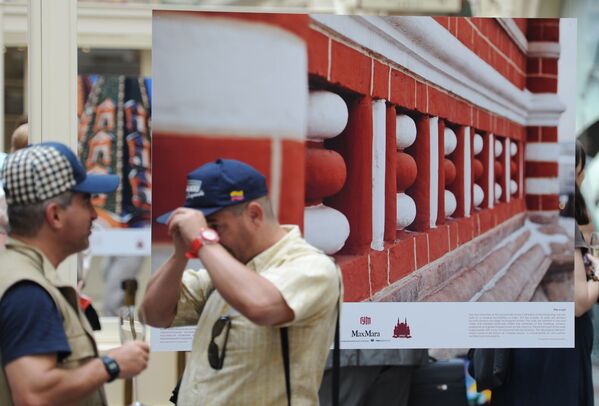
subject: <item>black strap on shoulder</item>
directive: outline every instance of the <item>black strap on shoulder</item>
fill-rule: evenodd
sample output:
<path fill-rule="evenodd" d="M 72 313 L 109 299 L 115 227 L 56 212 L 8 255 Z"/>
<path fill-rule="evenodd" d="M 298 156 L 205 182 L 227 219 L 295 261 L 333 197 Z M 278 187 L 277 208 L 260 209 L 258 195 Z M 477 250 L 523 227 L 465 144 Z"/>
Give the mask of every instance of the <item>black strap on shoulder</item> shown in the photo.
<path fill-rule="evenodd" d="M 340 277 L 338 282 L 339 296 L 337 303 L 337 312 L 335 332 L 333 353 L 333 357 L 332 386 L 332 406 L 339 406 L 340 382 L 340 319 L 342 283 L 342 278 Z"/>
<path fill-rule="evenodd" d="M 333 355 L 332 400 L 332 406 L 339 406 L 340 374 L 340 346 L 339 311 L 336 320 L 336 325 L 334 343 Z M 290 368 L 289 357 L 288 328 L 284 327 L 280 329 L 281 346 L 283 355 L 285 374 L 285 380 L 288 406 L 291 406 Z"/>
<path fill-rule="evenodd" d="M 332 388 L 332 406 L 339 406 L 340 377 L 340 352 L 339 343 L 340 339 L 339 318 L 340 316 L 338 311 L 336 322 L 336 326 L 334 343 L 333 356 Z"/>
<path fill-rule="evenodd" d="M 288 329 L 289 328 L 285 327 L 280 328 L 281 345 L 283 356 L 284 365 L 285 373 L 285 379 L 287 398 L 287 402 L 288 406 L 291 406 L 291 397 L 290 374 L 289 349 L 288 336 Z"/>
<path fill-rule="evenodd" d="M 335 333 L 333 353 L 332 401 L 332 406 L 339 406 L 340 374 L 340 313 L 341 287 L 341 279 L 339 279 L 339 290 L 340 294 L 337 306 L 337 313 Z M 287 402 L 288 406 L 291 406 L 290 366 L 289 355 L 288 328 L 283 326 L 280 330 L 281 345 L 283 356 L 285 374 L 285 378 L 287 398 Z"/>

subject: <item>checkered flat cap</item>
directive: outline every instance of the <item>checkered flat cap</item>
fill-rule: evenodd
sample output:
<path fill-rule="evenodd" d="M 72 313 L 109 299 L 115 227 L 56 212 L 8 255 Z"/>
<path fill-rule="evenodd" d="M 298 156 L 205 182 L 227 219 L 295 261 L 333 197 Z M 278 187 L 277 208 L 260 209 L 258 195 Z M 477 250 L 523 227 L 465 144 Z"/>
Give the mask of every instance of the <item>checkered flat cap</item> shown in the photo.
<path fill-rule="evenodd" d="M 70 190 L 85 193 L 105 193 L 113 191 L 118 187 L 119 179 L 117 175 L 87 175 L 83 167 L 73 152 L 63 144 L 51 142 L 31 146 L 17 151 L 8 155 L 0 172 L 0 179 L 3 184 L 8 205 L 32 204 L 44 201 Z"/>

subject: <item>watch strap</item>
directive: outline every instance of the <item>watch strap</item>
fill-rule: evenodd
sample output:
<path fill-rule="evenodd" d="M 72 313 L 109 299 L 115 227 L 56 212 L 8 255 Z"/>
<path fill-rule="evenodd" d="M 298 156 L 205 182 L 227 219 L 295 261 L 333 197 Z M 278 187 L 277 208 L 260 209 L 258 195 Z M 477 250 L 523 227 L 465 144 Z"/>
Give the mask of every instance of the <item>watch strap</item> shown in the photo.
<path fill-rule="evenodd" d="M 198 255 L 199 251 L 203 244 L 201 237 L 197 236 L 192 242 L 189 251 L 185 253 L 185 256 L 189 259 L 193 259 L 198 258 Z"/>

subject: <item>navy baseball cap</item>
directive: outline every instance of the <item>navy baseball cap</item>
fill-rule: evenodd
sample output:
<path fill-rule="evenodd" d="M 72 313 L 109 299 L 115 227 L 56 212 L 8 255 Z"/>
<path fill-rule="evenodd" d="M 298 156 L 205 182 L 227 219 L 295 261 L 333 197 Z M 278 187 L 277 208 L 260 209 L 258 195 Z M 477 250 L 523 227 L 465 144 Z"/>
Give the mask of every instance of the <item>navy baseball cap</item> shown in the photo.
<path fill-rule="evenodd" d="M 186 198 L 183 207 L 200 210 L 206 217 L 224 208 L 246 202 L 264 196 L 268 194 L 265 177 L 251 166 L 237 160 L 217 159 L 216 161 L 208 163 L 187 174 Z M 173 210 L 156 218 L 157 223 L 166 224 Z"/>
<path fill-rule="evenodd" d="M 44 201 L 67 191 L 95 194 L 112 192 L 116 190 L 119 184 L 119 176 L 112 175 L 87 174 L 81 163 L 73 151 L 65 145 L 57 142 L 46 142 L 26 147 L 8 155 L 0 173 L 8 204 L 30 204 Z"/>

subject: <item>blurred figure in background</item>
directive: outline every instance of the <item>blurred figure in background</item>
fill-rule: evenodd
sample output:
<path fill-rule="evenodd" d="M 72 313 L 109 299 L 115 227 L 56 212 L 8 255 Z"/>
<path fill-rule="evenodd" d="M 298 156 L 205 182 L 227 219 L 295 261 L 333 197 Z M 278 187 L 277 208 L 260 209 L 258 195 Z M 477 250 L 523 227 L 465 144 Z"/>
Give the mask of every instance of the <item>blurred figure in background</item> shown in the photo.
<path fill-rule="evenodd" d="M 28 138 L 28 123 L 23 123 L 16 128 L 12 134 L 11 139 L 11 146 L 10 153 L 14 152 L 26 147 L 29 143 Z"/>
<path fill-rule="evenodd" d="M 339 404 L 346 406 L 407 406 L 410 394 L 410 389 L 413 372 L 418 366 L 428 363 L 428 349 L 395 349 L 377 350 L 340 350 L 340 367 Z M 332 404 L 332 361 L 330 355 L 319 392 L 320 406 L 327 406 Z"/>
<path fill-rule="evenodd" d="M 129 279 L 136 279 L 140 272 L 145 257 L 139 256 L 112 256 L 104 258 L 102 269 L 103 279 L 105 283 L 102 298 L 102 316 L 117 316 L 119 309 L 124 304 L 124 291 L 122 288 L 122 281 Z"/>
<path fill-rule="evenodd" d="M 3 186 L 0 180 L 0 250 L 4 248 L 5 241 L 6 241 L 8 230 L 8 224 L 7 209 L 5 195 Z M 0 151 L 0 171 L 4 163 L 7 154 Z"/>
<path fill-rule="evenodd" d="M 11 136 L 11 144 L 10 153 L 14 152 L 27 146 L 28 144 L 28 129 L 27 118 L 20 120 L 20 123 L 13 132 Z M 6 200 L 2 183 L 0 180 L 0 248 L 3 248 L 8 234 L 8 221 Z M 0 152 L 0 169 L 2 168 L 7 154 L 3 152 Z"/>
<path fill-rule="evenodd" d="M 575 293 L 575 349 L 558 348 L 513 349 L 507 382 L 492 391 L 492 406 L 565 405 L 592 406 L 594 403 L 591 358 L 593 339 L 593 331 L 591 309 L 599 298 L 599 279 L 595 273 L 599 268 L 599 260 L 589 255 L 589 247 L 579 227 L 590 222 L 585 202 L 580 192 L 580 186 L 583 181 L 586 156 L 582 145 L 577 141 L 576 145 L 575 230 L 575 255 L 574 259 Z"/>

